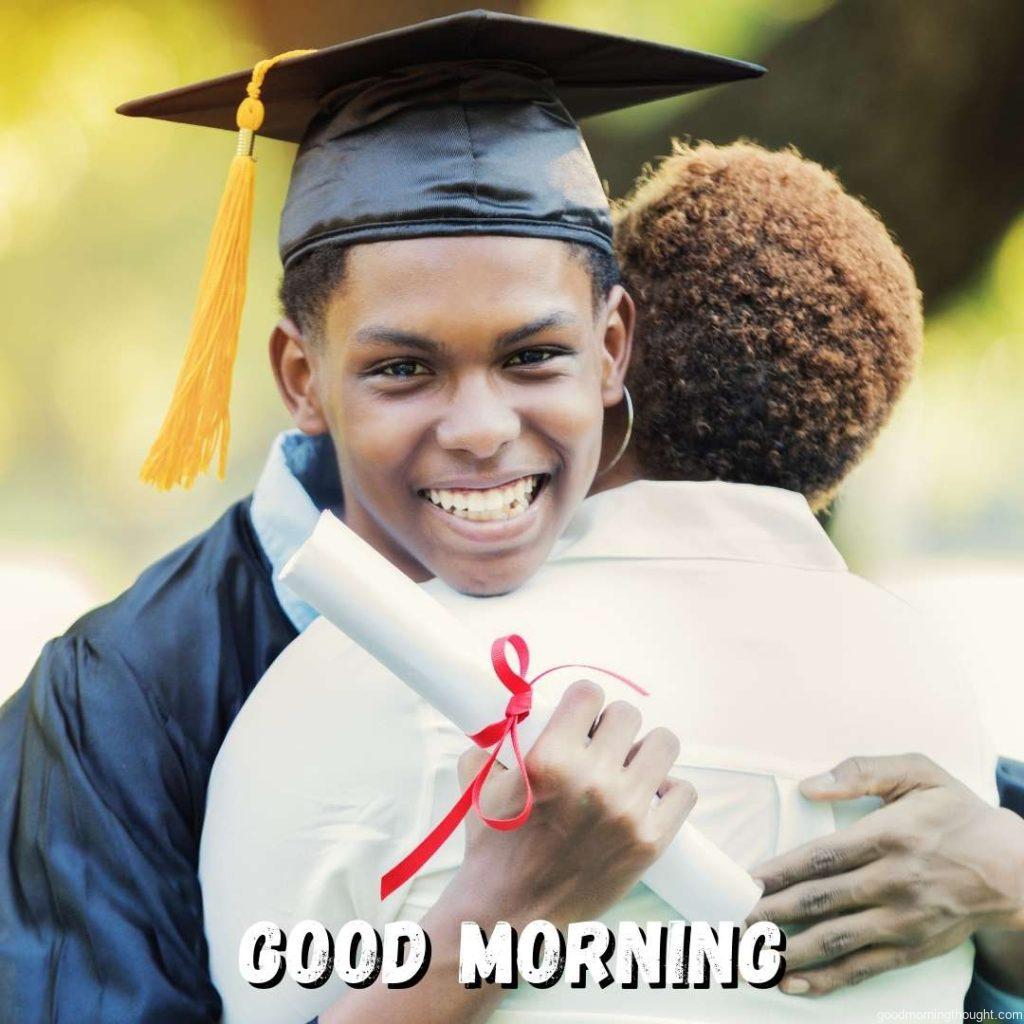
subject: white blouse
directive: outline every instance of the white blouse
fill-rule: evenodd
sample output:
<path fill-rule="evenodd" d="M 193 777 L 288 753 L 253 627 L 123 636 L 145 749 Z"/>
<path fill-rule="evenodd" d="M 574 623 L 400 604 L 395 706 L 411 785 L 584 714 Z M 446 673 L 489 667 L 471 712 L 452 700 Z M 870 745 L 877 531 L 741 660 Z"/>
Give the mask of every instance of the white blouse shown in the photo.
<path fill-rule="evenodd" d="M 700 798 L 689 820 L 748 869 L 770 857 L 851 823 L 880 804 L 875 798 L 824 805 L 801 797 L 796 782 L 854 754 L 925 753 L 993 805 L 996 753 L 981 724 L 973 694 L 945 644 L 908 605 L 849 573 L 799 494 L 745 485 L 643 481 L 588 498 L 544 568 L 518 591 L 500 598 L 476 599 L 455 593 L 437 580 L 423 585 L 486 637 L 518 632 L 530 642 L 532 670 L 580 660 L 613 669 L 649 689 L 646 699 L 610 680 L 598 679 L 610 698 L 622 696 L 641 706 L 646 726 L 667 725 L 679 734 L 683 749 L 673 773 L 694 782 Z M 413 881 L 381 904 L 379 876 L 412 848 L 452 805 L 458 793 L 455 765 L 467 739 L 322 618 L 286 649 L 257 686 L 230 731 L 212 772 L 199 864 L 212 970 L 229 1022 L 307 1022 L 346 989 L 336 975 L 320 989 L 303 990 L 287 976 L 275 989 L 252 989 L 238 974 L 238 940 L 253 922 L 270 919 L 285 929 L 309 917 L 336 931 L 346 920 L 418 919 L 437 899 L 462 859 L 461 829 Z M 786 996 L 776 989 L 571 988 L 564 981 L 548 989 L 521 988 L 509 992 L 492 1018 L 495 1024 L 600 1024 L 671 1021 L 872 1021 L 901 1010 L 959 1013 L 972 971 L 974 947 L 969 940 L 947 954 L 817 999 Z M 666 921 L 679 916 L 642 883 L 606 913 L 604 920 Z M 567 669 L 537 684 L 556 692 L 581 674 Z"/>

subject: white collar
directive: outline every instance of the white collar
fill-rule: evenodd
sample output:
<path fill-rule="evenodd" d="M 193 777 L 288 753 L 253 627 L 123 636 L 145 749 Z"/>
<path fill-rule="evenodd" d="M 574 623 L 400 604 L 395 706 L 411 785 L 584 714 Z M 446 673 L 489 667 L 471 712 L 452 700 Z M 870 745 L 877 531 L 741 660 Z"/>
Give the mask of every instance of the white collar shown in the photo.
<path fill-rule="evenodd" d="M 724 559 L 787 565 L 802 568 L 842 571 L 847 567 L 800 493 L 772 487 L 714 481 L 702 482 L 641 480 L 587 498 L 562 535 L 549 561 L 594 559 Z"/>
<path fill-rule="evenodd" d="M 302 632 L 318 615 L 317 611 L 297 597 L 278 580 L 279 571 L 312 532 L 323 509 L 340 507 L 342 498 L 333 444 L 328 434 L 310 437 L 297 430 L 289 430 L 278 435 L 272 445 L 251 501 L 250 516 L 256 536 L 270 563 L 273 584 L 278 601 L 297 631 Z"/>

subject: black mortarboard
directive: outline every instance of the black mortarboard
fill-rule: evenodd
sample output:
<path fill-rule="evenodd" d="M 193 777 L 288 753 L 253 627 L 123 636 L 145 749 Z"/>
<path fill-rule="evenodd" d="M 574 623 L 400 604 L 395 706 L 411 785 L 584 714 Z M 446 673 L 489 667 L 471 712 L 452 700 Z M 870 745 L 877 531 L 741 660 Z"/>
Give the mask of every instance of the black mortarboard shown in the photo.
<path fill-rule="evenodd" d="M 607 199 L 576 123 L 577 119 L 764 73 L 757 65 L 664 45 L 476 10 L 314 51 L 294 51 L 245 71 L 122 104 L 120 113 L 240 131 L 239 150 L 214 229 L 191 339 L 171 410 L 143 471 L 144 478 L 165 487 L 190 483 L 219 446 L 223 473 L 231 367 L 241 313 L 251 204 L 253 132 L 300 144 L 278 234 L 285 267 L 318 246 L 436 235 L 501 234 L 563 239 L 612 250 L 612 230 Z"/>

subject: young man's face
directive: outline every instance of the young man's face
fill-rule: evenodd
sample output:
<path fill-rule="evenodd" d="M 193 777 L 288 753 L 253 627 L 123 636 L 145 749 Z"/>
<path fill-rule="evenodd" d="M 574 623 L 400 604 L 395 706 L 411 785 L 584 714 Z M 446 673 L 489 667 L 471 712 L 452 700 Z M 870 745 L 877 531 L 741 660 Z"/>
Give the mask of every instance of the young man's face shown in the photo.
<path fill-rule="evenodd" d="M 416 580 L 436 575 L 463 592 L 494 595 L 514 588 L 536 571 L 587 492 L 599 463 L 603 409 L 619 401 L 630 344 L 631 306 L 620 288 L 595 311 L 589 271 L 564 243 L 553 240 L 489 236 L 407 240 L 360 245 L 349 250 L 344 281 L 330 301 L 320 344 L 293 337 L 308 363 L 308 380 L 289 398 L 287 342 L 274 362 L 298 425 L 309 432 L 331 431 L 343 483 L 345 522 Z"/>

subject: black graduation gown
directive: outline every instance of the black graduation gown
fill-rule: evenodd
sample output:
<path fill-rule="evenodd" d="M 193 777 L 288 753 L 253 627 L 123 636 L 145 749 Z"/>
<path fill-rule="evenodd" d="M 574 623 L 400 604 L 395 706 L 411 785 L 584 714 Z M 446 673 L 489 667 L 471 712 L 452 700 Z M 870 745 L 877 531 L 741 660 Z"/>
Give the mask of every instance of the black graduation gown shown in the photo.
<path fill-rule="evenodd" d="M 1001 805 L 1024 817 L 1024 762 L 1006 758 L 1000 758 L 997 769 L 997 783 Z"/>
<path fill-rule="evenodd" d="M 220 1000 L 209 978 L 197 863 L 209 772 L 231 722 L 265 670 L 297 633 L 275 599 L 267 562 L 252 531 L 247 500 L 232 506 L 210 529 L 153 565 L 120 598 L 86 615 L 46 647 L 26 683 L 0 709 L 0 848 L 6 861 L 0 872 L 0 1019 L 4 1022 L 211 1022 L 220 1018 Z"/>

